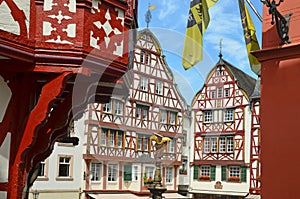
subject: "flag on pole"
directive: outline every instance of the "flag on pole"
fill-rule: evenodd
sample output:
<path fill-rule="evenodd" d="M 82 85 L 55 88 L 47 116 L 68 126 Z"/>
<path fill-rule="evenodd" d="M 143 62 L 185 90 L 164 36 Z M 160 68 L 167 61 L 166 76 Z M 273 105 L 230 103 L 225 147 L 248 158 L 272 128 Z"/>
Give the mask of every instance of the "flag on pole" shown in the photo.
<path fill-rule="evenodd" d="M 153 5 L 149 5 L 148 9 L 150 10 L 154 10 L 156 7 L 156 5 L 152 4 Z"/>
<path fill-rule="evenodd" d="M 205 31 L 208 26 L 210 19 L 208 9 L 215 4 L 218 0 L 191 0 L 187 25 L 182 56 L 182 64 L 185 70 L 186 70 L 192 67 L 200 61 L 201 61 L 203 56 L 202 47 L 202 37 Z"/>
<path fill-rule="evenodd" d="M 254 73 L 259 74 L 260 74 L 261 69 L 261 65 L 257 58 L 250 53 L 251 51 L 258 50 L 260 49 L 255 32 L 256 32 L 255 28 L 244 0 L 237 0 L 239 1 L 239 5 L 241 18 L 242 25 L 244 33 L 244 35 L 247 51 L 249 61 L 251 69 Z"/>

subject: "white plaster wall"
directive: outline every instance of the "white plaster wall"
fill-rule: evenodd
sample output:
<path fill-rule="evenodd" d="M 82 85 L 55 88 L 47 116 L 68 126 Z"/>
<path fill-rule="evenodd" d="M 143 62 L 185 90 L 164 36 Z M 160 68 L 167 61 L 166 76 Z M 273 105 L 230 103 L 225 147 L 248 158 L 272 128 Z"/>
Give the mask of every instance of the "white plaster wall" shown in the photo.
<path fill-rule="evenodd" d="M 244 114 L 245 136 L 244 152 L 245 156 L 245 163 L 250 163 L 250 159 L 251 141 L 251 124 L 252 120 L 251 113 L 249 106 L 246 106 L 244 110 Z"/>
<path fill-rule="evenodd" d="M 1 183 L 6 182 L 8 182 L 9 172 L 9 166 L 10 152 L 11 138 L 11 134 L 9 133 L 8 132 L 4 141 L 0 147 L 0 181 Z M 1 193 L 0 195 L 1 197 Z"/>
<path fill-rule="evenodd" d="M 20 35 L 20 28 L 18 23 L 13 19 L 10 8 L 8 6 L 4 0 L 0 5 L 0 19 L 1 17 L 0 29 L 5 31 L 19 35 Z M 30 15 L 30 0 L 13 0 L 13 1 L 17 6 L 19 9 L 25 13 L 26 19 L 27 33 L 29 29 Z"/>
<path fill-rule="evenodd" d="M 2 76 L 0 76 L 0 107 L 0 121 L 1 123 L 5 115 L 7 108 L 8 105 L 10 101 L 12 94 L 11 90 L 10 89 Z M 1 14 L 1 9 L 0 12 Z"/>

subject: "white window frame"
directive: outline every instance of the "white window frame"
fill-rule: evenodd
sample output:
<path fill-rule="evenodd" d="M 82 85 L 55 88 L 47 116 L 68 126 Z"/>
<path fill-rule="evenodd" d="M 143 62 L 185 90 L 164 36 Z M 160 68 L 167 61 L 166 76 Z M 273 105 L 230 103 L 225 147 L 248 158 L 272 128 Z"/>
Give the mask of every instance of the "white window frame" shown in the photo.
<path fill-rule="evenodd" d="M 173 167 L 166 167 L 166 183 L 172 183 L 173 181 Z"/>
<path fill-rule="evenodd" d="M 156 84 L 155 89 L 156 87 L 155 92 L 156 94 L 161 95 L 162 93 L 162 82 L 158 81 L 156 81 Z"/>
<path fill-rule="evenodd" d="M 175 139 L 170 140 L 167 144 L 169 154 L 170 153 L 174 153 L 175 147 Z"/>
<path fill-rule="evenodd" d="M 160 123 L 166 124 L 167 122 L 167 111 L 165 110 L 160 110 Z"/>
<path fill-rule="evenodd" d="M 223 94 L 223 88 L 222 87 L 218 87 L 217 92 L 217 96 L 218 98 L 222 98 Z"/>
<path fill-rule="evenodd" d="M 111 113 L 112 111 L 112 104 L 111 99 L 109 102 L 104 104 L 103 107 L 103 112 L 106 113 Z"/>
<path fill-rule="evenodd" d="M 152 166 L 145 166 L 145 171 L 146 177 L 147 179 L 151 177 L 153 180 L 154 178 L 154 167 Z"/>
<path fill-rule="evenodd" d="M 176 123 L 176 119 L 177 113 L 175 112 L 170 111 L 169 114 L 170 112 L 170 123 L 171 125 L 175 125 Z"/>
<path fill-rule="evenodd" d="M 210 95 L 211 99 L 215 99 L 216 98 L 215 91 L 216 90 L 212 90 L 211 92 L 210 90 Z"/>
<path fill-rule="evenodd" d="M 122 148 L 123 146 L 123 134 L 124 136 L 123 132 L 119 131 L 118 130 L 117 141 L 117 146 L 118 148 Z"/>
<path fill-rule="evenodd" d="M 229 97 L 229 88 L 225 88 L 224 91 L 224 97 Z"/>
<path fill-rule="evenodd" d="M 148 91 L 148 78 L 144 77 L 141 76 L 140 79 L 140 90 L 144 91 Z"/>
<path fill-rule="evenodd" d="M 102 175 L 101 174 L 102 168 L 102 164 L 98 162 L 91 162 L 90 169 L 90 180 L 93 182 L 100 182 L 101 180 Z"/>
<path fill-rule="evenodd" d="M 224 112 L 224 120 L 225 122 L 229 122 L 234 121 L 234 109 L 226 109 Z"/>
<path fill-rule="evenodd" d="M 204 140 L 204 144 L 203 149 L 204 147 L 204 153 L 210 153 L 210 138 L 209 137 L 205 137 Z"/>
<path fill-rule="evenodd" d="M 151 57 L 150 53 L 147 53 L 146 51 L 145 56 L 145 64 L 148 64 L 146 65 L 150 64 Z"/>
<path fill-rule="evenodd" d="M 222 153 L 226 153 L 226 137 L 220 137 L 219 140 L 219 152 Z"/>
<path fill-rule="evenodd" d="M 132 176 L 133 174 L 132 179 L 134 181 L 139 181 L 139 169 L 137 165 L 134 165 L 133 167 L 133 171 Z"/>
<path fill-rule="evenodd" d="M 227 137 L 227 153 L 233 153 L 234 149 L 234 141 L 233 137 Z"/>
<path fill-rule="evenodd" d="M 69 155 L 58 155 L 58 163 L 57 161 L 58 167 L 57 172 L 57 176 L 56 180 L 61 180 L 72 179 L 73 167 L 73 156 Z M 61 175 L 60 170 L 62 166 L 67 166 L 67 175 Z"/>
<path fill-rule="evenodd" d="M 213 112 L 211 111 L 203 111 L 203 122 L 205 123 L 209 123 L 213 122 Z"/>
<path fill-rule="evenodd" d="M 241 171 L 240 166 L 229 166 L 229 178 L 232 177 L 240 178 L 240 173 Z"/>
<path fill-rule="evenodd" d="M 210 138 L 211 142 L 211 153 L 217 153 L 217 137 L 212 137 Z"/>
<path fill-rule="evenodd" d="M 118 100 L 116 100 L 115 103 L 115 114 L 118 115 L 123 115 L 123 109 L 124 105 L 122 101 Z"/>
<path fill-rule="evenodd" d="M 39 172 L 37 178 L 37 180 L 48 180 L 48 159 L 45 160 L 40 162 L 39 165 Z"/>
<path fill-rule="evenodd" d="M 143 63 L 144 63 L 144 61 L 145 51 L 141 51 L 140 58 L 140 62 Z"/>
<path fill-rule="evenodd" d="M 203 166 L 200 166 L 200 177 L 207 176 L 205 177 L 209 176 L 210 178 L 210 166 L 205 165 L 201 165 Z"/>
<path fill-rule="evenodd" d="M 108 164 L 107 167 L 107 181 L 110 182 L 115 182 L 117 181 L 118 171 L 118 164 Z"/>
<path fill-rule="evenodd" d="M 110 129 L 109 141 L 109 145 L 110 147 L 114 147 L 115 145 L 115 132 L 111 130 Z"/>

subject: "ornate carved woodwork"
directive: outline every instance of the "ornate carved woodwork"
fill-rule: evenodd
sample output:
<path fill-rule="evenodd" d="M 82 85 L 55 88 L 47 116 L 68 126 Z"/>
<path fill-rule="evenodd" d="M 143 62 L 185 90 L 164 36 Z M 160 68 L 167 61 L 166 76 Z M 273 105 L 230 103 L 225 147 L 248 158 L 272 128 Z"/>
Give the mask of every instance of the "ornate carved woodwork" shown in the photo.
<path fill-rule="evenodd" d="M 0 0 L 0 16 L 5 19 L 0 26 L 0 55 L 1 75 L 11 91 L 12 95 L 0 126 L 0 147 L 9 131 L 12 135 L 10 161 L 9 182 L 0 184 L 0 190 L 7 192 L 8 198 L 28 198 L 27 192 L 36 176 L 36 167 L 40 161 L 50 155 L 55 141 L 65 136 L 68 131 L 69 123 L 81 117 L 87 104 L 93 102 L 101 103 L 108 102 L 112 92 L 118 92 L 121 96 L 128 92 L 127 84 L 128 78 L 123 81 L 118 80 L 126 73 L 130 59 L 128 49 L 132 49 L 133 43 L 129 38 L 135 38 L 135 31 L 128 31 L 132 28 L 136 28 L 137 5 L 135 0 L 122 1 L 110 0 L 93 1 L 82 0 L 78 1 L 72 0 L 59 1 L 55 0 L 27 0 L 23 1 L 13 0 Z"/>

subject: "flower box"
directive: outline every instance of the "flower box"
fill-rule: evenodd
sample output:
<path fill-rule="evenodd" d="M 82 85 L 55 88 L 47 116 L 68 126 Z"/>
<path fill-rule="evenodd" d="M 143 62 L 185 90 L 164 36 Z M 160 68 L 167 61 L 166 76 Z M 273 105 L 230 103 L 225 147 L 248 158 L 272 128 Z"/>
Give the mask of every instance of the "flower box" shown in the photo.
<path fill-rule="evenodd" d="M 203 180 L 207 181 L 210 180 L 210 176 L 200 176 L 199 180 Z"/>
<path fill-rule="evenodd" d="M 229 177 L 228 180 L 228 182 L 240 182 L 240 178 L 238 177 Z"/>

